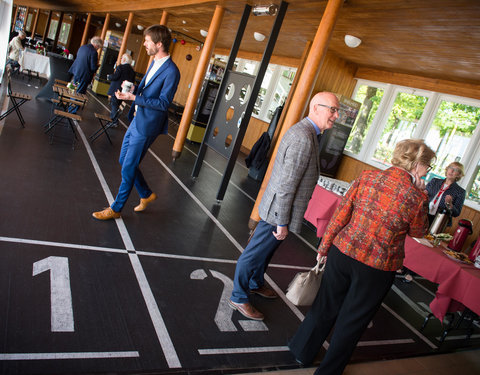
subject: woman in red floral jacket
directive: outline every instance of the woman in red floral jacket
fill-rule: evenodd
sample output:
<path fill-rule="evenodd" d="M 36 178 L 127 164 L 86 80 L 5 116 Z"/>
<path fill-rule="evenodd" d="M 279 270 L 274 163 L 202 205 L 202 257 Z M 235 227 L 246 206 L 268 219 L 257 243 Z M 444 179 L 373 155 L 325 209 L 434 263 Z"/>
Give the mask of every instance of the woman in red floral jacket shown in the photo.
<path fill-rule="evenodd" d="M 342 374 L 362 334 L 377 311 L 394 281 L 396 271 L 402 267 L 404 255 L 404 243 L 406 235 L 421 237 L 426 234 L 428 227 L 428 197 L 423 179 L 429 170 L 435 154 L 423 141 L 410 139 L 399 142 L 394 150 L 391 167 L 384 171 L 365 171 L 354 182 L 335 212 L 320 244 L 318 259 L 324 262 L 328 258 L 320 289 L 310 311 L 289 344 L 289 348 L 299 362 L 305 365 L 311 364 L 334 326 L 335 327 L 327 352 L 315 374 Z"/>

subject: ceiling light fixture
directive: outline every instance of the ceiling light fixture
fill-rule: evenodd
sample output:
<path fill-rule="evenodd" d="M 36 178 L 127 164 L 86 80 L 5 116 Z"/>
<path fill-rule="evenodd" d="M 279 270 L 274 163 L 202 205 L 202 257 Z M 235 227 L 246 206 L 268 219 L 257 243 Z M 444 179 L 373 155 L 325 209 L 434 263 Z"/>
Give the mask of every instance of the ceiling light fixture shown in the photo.
<path fill-rule="evenodd" d="M 346 34 L 344 39 L 347 46 L 351 48 L 355 48 L 359 46 L 361 44 L 362 40 L 357 37 L 350 35 Z"/>
<path fill-rule="evenodd" d="M 122 27 L 121 26 L 121 24 L 117 22 L 116 21 L 115 26 L 118 28 Z"/>
<path fill-rule="evenodd" d="M 266 36 L 265 35 L 258 32 L 254 32 L 254 38 L 255 40 L 260 42 L 264 40 Z"/>
<path fill-rule="evenodd" d="M 137 29 L 141 31 L 144 29 L 144 26 L 140 25 L 137 25 Z"/>
<path fill-rule="evenodd" d="M 200 29 L 200 33 L 203 37 L 207 37 L 208 33 L 206 30 L 202 29 Z"/>
<path fill-rule="evenodd" d="M 274 4 L 270 4 L 272 5 L 257 5 L 253 7 L 252 12 L 255 16 L 272 16 L 276 15 L 278 10 L 278 6 Z"/>

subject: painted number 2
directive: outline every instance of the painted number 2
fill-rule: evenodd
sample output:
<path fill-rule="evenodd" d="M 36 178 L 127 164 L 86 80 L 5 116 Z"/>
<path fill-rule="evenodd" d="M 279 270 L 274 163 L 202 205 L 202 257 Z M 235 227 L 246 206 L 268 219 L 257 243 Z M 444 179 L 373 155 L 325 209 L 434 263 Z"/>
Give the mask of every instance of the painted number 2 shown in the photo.
<path fill-rule="evenodd" d="M 49 270 L 50 274 L 51 304 L 51 332 L 74 332 L 74 325 L 72 301 L 70 285 L 70 280 L 68 258 L 64 257 L 59 257 L 51 256 L 33 263 L 33 276 L 35 276 Z"/>

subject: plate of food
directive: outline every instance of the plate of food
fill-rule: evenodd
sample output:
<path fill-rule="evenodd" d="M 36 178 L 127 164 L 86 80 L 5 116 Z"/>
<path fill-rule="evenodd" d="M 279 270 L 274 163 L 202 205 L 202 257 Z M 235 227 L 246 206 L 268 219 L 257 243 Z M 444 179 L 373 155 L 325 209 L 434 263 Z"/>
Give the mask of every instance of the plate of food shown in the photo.
<path fill-rule="evenodd" d="M 448 256 L 450 258 L 458 262 L 460 262 L 466 264 L 473 264 L 473 263 L 466 254 L 455 251 L 449 250 L 443 250 L 444 254 Z"/>

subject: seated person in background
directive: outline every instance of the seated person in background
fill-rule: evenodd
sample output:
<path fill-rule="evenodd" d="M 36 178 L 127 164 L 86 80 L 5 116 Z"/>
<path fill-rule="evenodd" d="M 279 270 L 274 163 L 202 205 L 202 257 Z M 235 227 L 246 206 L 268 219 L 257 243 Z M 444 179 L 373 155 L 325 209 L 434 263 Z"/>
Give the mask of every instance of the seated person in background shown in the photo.
<path fill-rule="evenodd" d="M 465 198 L 466 191 L 456 183 L 464 176 L 464 168 L 462 164 L 458 162 L 451 162 L 446 169 L 446 179 L 433 178 L 426 186 L 429 198 L 429 211 L 428 215 L 430 224 L 432 223 L 437 212 L 441 212 L 445 208 L 451 211 L 452 217 L 458 217 L 462 210 Z M 451 219 L 448 225 L 451 226 Z"/>
<path fill-rule="evenodd" d="M 111 82 L 110 87 L 107 94 L 110 97 L 111 111 L 110 117 L 113 121 L 116 113 L 117 113 L 121 100 L 117 99 L 114 93 L 119 90 L 121 91 L 121 85 L 124 80 L 135 83 L 135 72 L 131 65 L 132 60 L 131 56 L 125 53 L 121 58 L 121 63 L 115 70 L 114 74 L 107 75 L 107 79 Z M 117 126 L 117 122 L 116 120 L 113 126 Z"/>
<path fill-rule="evenodd" d="M 20 58 L 20 52 L 24 50 L 22 42 L 26 37 L 26 33 L 22 30 L 18 31 L 18 35 L 11 40 L 8 46 L 8 56 L 6 64 L 11 66 L 14 72 L 18 72 L 20 68 L 19 60 Z"/>
<path fill-rule="evenodd" d="M 452 222 L 451 217 L 455 217 L 459 216 L 462 210 L 465 198 L 465 190 L 456 183 L 464 176 L 464 168 L 462 164 L 458 162 L 451 162 L 446 169 L 446 179 L 434 178 L 425 186 L 429 197 L 429 210 L 428 214 L 429 226 L 431 226 L 437 212 L 441 212 L 445 208 L 451 212 L 451 215 L 447 224 L 447 226 L 451 226 Z M 413 280 L 413 272 L 404 267 L 403 271 L 405 275 L 404 281 L 408 283 Z"/>

